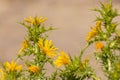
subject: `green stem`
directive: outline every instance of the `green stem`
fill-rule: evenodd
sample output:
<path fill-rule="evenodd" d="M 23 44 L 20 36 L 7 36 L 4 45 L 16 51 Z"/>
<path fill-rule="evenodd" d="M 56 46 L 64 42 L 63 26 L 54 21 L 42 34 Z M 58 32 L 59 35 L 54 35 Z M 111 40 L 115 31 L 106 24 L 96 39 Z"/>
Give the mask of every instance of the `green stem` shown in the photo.
<path fill-rule="evenodd" d="M 89 43 L 81 50 L 79 58 L 80 58 L 80 61 L 84 52 L 90 45 Z"/>

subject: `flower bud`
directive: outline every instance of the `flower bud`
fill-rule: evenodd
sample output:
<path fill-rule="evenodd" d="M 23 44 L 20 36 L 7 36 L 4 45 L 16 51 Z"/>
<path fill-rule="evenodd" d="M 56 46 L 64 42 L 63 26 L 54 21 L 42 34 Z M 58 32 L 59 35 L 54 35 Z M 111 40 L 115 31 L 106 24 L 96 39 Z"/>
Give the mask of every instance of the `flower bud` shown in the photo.
<path fill-rule="evenodd" d="M 105 8 L 109 10 L 111 6 L 108 2 L 105 7 L 107 7 Z"/>

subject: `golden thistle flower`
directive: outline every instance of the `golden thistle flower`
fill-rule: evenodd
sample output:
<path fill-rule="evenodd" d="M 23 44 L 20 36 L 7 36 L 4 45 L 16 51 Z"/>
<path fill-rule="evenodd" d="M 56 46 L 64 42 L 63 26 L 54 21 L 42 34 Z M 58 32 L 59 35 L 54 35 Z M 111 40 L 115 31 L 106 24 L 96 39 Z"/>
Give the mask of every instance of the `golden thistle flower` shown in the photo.
<path fill-rule="evenodd" d="M 61 53 L 55 61 L 54 64 L 55 66 L 60 67 L 60 66 L 68 64 L 70 61 L 70 59 L 68 55 L 63 51 Z"/>
<path fill-rule="evenodd" d="M 0 69 L 0 80 L 5 80 L 5 75 L 2 69 Z"/>
<path fill-rule="evenodd" d="M 96 26 L 95 27 L 91 27 L 91 31 L 89 32 L 88 33 L 86 39 L 86 41 L 88 41 L 92 38 L 96 36 L 99 30 L 101 30 L 101 21 L 97 21 L 96 24 Z"/>
<path fill-rule="evenodd" d="M 86 39 L 86 41 L 88 41 L 92 38 L 96 36 L 98 32 L 96 28 L 92 27 L 90 32 L 88 32 Z"/>
<path fill-rule="evenodd" d="M 101 42 L 97 42 L 95 46 L 96 49 L 103 49 L 104 48 L 104 44 Z"/>
<path fill-rule="evenodd" d="M 16 62 L 12 61 L 11 63 L 7 62 L 4 64 L 7 71 L 18 71 L 22 70 L 22 65 L 17 65 Z"/>
<path fill-rule="evenodd" d="M 37 66 L 32 65 L 34 66 L 29 66 L 28 69 L 31 73 L 37 73 L 39 69 L 39 67 Z"/>
<path fill-rule="evenodd" d="M 32 25 L 37 25 L 41 23 L 46 21 L 47 19 L 48 18 L 38 17 L 37 16 L 33 18 L 31 16 L 28 18 L 24 18 L 24 21 L 31 24 Z"/>
<path fill-rule="evenodd" d="M 24 42 L 23 40 L 22 46 L 18 52 L 19 53 L 20 53 L 25 49 L 28 47 L 28 41 L 26 39 Z"/>
<path fill-rule="evenodd" d="M 45 55 L 51 58 L 52 58 L 58 53 L 55 51 L 59 49 L 57 48 L 54 46 L 53 47 L 52 40 L 48 41 L 49 40 L 43 40 L 41 37 L 38 42 L 38 44 L 41 49 Z"/>

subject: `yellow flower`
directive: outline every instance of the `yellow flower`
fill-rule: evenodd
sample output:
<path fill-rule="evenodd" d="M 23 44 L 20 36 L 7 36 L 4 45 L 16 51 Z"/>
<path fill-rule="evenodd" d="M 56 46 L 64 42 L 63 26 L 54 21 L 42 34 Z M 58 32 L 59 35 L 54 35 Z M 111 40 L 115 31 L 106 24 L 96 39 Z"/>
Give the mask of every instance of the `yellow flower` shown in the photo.
<path fill-rule="evenodd" d="M 92 31 L 88 32 L 86 39 L 86 41 L 90 41 L 89 40 L 97 35 L 99 30 L 101 30 L 101 21 L 97 21 L 96 24 L 96 26 L 95 27 L 91 27 L 91 30 Z"/>
<path fill-rule="evenodd" d="M 19 53 L 20 53 L 25 49 L 28 47 L 28 41 L 26 39 L 22 44 L 22 46 L 18 52 Z"/>
<path fill-rule="evenodd" d="M 29 66 L 28 69 L 31 73 L 35 73 L 38 72 L 39 68 L 40 67 L 36 66 L 32 65 L 34 66 Z"/>
<path fill-rule="evenodd" d="M 7 62 L 4 64 L 7 71 L 18 71 L 22 70 L 22 65 L 17 65 L 15 61 L 10 62 L 12 63 Z"/>
<path fill-rule="evenodd" d="M 0 80 L 5 80 L 5 75 L 2 69 L 0 69 Z"/>
<path fill-rule="evenodd" d="M 60 67 L 60 66 L 68 64 L 70 61 L 70 59 L 68 55 L 63 51 L 61 53 L 55 61 L 54 64 L 55 66 Z"/>
<path fill-rule="evenodd" d="M 92 38 L 96 36 L 98 32 L 96 28 L 92 27 L 90 32 L 88 32 L 86 39 L 86 41 L 88 41 Z"/>
<path fill-rule="evenodd" d="M 51 58 L 52 58 L 58 53 L 55 51 L 59 49 L 57 48 L 54 46 L 53 47 L 52 40 L 48 41 L 49 40 L 43 40 L 41 37 L 38 42 L 38 44 L 41 49 L 45 55 Z"/>
<path fill-rule="evenodd" d="M 38 17 L 37 16 L 33 18 L 31 16 L 28 18 L 24 18 L 24 21 L 31 24 L 32 25 L 37 25 L 41 23 L 46 21 L 47 19 L 48 18 Z"/>
<path fill-rule="evenodd" d="M 97 42 L 95 46 L 96 49 L 102 49 L 104 46 L 105 45 L 101 42 Z"/>

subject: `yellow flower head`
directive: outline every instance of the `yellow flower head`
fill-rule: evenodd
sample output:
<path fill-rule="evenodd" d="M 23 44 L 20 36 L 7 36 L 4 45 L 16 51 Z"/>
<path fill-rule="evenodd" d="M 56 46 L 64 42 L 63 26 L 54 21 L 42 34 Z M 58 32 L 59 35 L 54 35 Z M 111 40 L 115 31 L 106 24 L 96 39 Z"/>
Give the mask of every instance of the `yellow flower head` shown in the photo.
<path fill-rule="evenodd" d="M 18 71 L 22 70 L 22 65 L 17 65 L 16 62 L 12 61 L 11 63 L 7 62 L 4 64 L 7 71 Z"/>
<path fill-rule="evenodd" d="M 18 52 L 19 53 L 20 53 L 25 49 L 28 47 L 28 41 L 26 39 L 22 44 L 22 46 Z"/>
<path fill-rule="evenodd" d="M 95 27 L 92 27 L 90 32 L 88 32 L 86 39 L 86 41 L 90 41 L 89 40 L 97 35 L 98 31 Z"/>
<path fill-rule="evenodd" d="M 97 21 L 96 24 L 96 26 L 95 27 L 91 27 L 91 30 L 92 31 L 88 32 L 86 39 L 86 41 L 90 41 L 89 40 L 97 35 L 99 30 L 101 30 L 101 21 Z"/>
<path fill-rule="evenodd" d="M 5 74 L 1 68 L 0 71 L 0 80 L 5 80 Z"/>
<path fill-rule="evenodd" d="M 55 61 L 54 64 L 55 66 L 60 67 L 60 66 L 68 64 L 70 61 L 70 59 L 68 55 L 63 51 L 61 53 Z"/>
<path fill-rule="evenodd" d="M 47 19 L 48 18 L 38 17 L 37 16 L 33 18 L 31 16 L 28 18 L 24 18 L 24 21 L 31 24 L 32 25 L 39 25 L 41 23 L 45 22 Z"/>
<path fill-rule="evenodd" d="M 32 65 L 34 66 L 29 66 L 28 69 L 31 73 L 37 73 L 39 69 L 39 67 L 37 66 Z"/>
<path fill-rule="evenodd" d="M 38 44 L 41 49 L 45 55 L 51 58 L 55 56 L 57 54 L 56 50 L 58 50 L 58 47 L 57 49 L 54 45 L 53 47 L 52 40 L 48 41 L 49 40 L 43 40 L 41 37 L 38 42 Z"/>
<path fill-rule="evenodd" d="M 100 49 L 104 48 L 104 44 L 101 42 L 97 42 L 95 46 L 96 49 Z"/>

